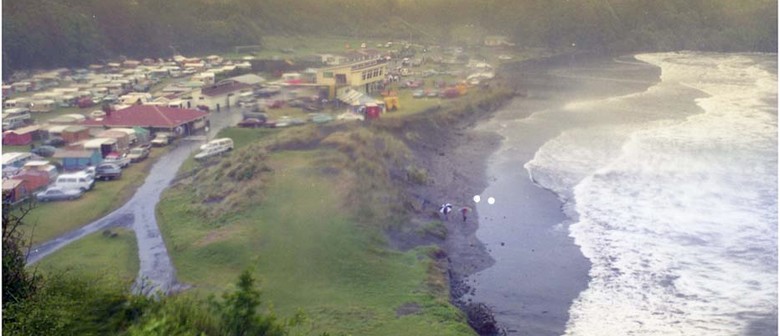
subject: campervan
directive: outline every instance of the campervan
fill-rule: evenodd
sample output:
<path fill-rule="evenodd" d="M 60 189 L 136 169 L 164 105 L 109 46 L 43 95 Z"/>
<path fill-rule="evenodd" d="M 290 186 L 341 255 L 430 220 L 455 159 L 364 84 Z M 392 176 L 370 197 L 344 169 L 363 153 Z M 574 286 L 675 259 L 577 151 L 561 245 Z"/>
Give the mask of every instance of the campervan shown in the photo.
<path fill-rule="evenodd" d="M 224 151 L 228 151 L 234 149 L 234 144 L 232 138 L 221 138 L 212 140 L 207 143 L 200 146 L 200 151 L 205 151 L 212 148 L 224 148 Z"/>
<path fill-rule="evenodd" d="M 2 115 L 2 130 L 10 130 L 25 126 L 33 122 L 32 118 L 27 108 L 10 108 L 5 111 Z"/>
<path fill-rule="evenodd" d="M 28 152 L 10 152 L 8 153 L 3 153 L 1 158 L 2 164 L 2 173 L 3 177 L 15 174 L 23 165 L 37 157 L 33 154 Z"/>
<path fill-rule="evenodd" d="M 1 159 L 3 167 L 13 167 L 20 168 L 26 163 L 34 159 L 35 158 L 34 154 L 26 152 L 10 152 L 8 153 L 3 153 Z"/>
<path fill-rule="evenodd" d="M 83 191 L 87 191 L 92 189 L 94 185 L 95 181 L 93 176 L 86 172 L 81 171 L 73 173 L 66 174 L 62 174 L 57 177 L 55 184 L 55 186 L 59 187 L 63 189 L 77 189 Z"/>

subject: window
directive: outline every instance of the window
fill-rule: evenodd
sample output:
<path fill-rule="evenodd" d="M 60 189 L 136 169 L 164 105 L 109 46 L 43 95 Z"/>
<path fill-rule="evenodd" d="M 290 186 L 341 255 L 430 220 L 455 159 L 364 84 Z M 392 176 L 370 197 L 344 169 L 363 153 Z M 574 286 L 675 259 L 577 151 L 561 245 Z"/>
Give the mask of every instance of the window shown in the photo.
<path fill-rule="evenodd" d="M 333 78 L 333 72 L 323 72 L 323 78 Z"/>

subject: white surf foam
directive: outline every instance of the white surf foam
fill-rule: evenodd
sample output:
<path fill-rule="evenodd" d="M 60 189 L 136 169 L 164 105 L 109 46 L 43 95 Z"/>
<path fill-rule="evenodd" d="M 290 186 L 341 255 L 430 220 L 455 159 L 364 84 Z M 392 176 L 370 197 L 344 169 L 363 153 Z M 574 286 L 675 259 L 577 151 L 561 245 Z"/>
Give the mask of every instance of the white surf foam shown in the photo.
<path fill-rule="evenodd" d="M 649 114 L 665 113 L 674 118 L 676 107 L 686 104 L 665 88 L 683 85 L 706 92 L 711 97 L 696 99 L 697 104 L 705 111 L 681 122 L 632 120 L 628 122 L 568 131 L 544 145 L 526 167 L 537 182 L 567 198 L 574 198 L 580 221 L 570 227 L 571 235 L 592 263 L 590 285 L 572 305 L 567 331 L 569 335 L 732 335 L 741 333 L 752 318 L 777 311 L 777 109 L 765 102 L 777 93 L 777 76 L 756 66 L 751 56 L 686 53 L 642 55 L 637 58 L 662 67 L 662 83 L 643 97 L 665 104 L 649 105 L 640 97 L 624 100 L 633 108 Z"/>

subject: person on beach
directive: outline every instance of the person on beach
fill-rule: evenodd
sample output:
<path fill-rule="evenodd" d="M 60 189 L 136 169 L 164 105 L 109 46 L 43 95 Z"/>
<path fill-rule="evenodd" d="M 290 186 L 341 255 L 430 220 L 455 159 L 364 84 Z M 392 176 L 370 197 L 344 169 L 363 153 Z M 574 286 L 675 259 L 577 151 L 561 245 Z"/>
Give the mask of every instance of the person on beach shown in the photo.
<path fill-rule="evenodd" d="M 460 211 L 462 214 L 463 222 L 466 222 L 467 218 L 467 214 L 469 210 L 470 209 L 466 207 L 462 207 L 460 210 Z"/>
<path fill-rule="evenodd" d="M 439 211 L 444 215 L 444 219 L 447 220 L 448 220 L 449 213 L 452 211 L 452 205 L 449 203 L 445 203 L 444 205 L 443 203 Z"/>

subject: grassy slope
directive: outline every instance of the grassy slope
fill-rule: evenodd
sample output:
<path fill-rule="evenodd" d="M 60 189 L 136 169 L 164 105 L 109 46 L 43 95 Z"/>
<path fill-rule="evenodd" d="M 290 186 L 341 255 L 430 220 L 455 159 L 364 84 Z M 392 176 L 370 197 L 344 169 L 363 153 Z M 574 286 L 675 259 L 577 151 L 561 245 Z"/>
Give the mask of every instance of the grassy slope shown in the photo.
<path fill-rule="evenodd" d="M 127 229 L 120 228 L 110 230 L 118 235 L 114 237 L 106 237 L 100 232 L 92 234 L 65 247 L 50 257 L 43 260 L 34 266 L 45 274 L 56 274 L 60 272 L 71 272 L 90 276 L 107 277 L 111 279 L 116 279 L 127 284 L 128 288 L 138 273 L 139 263 L 135 234 Z"/>
<path fill-rule="evenodd" d="M 423 248 L 403 253 L 385 250 L 369 229 L 347 217 L 347 207 L 341 206 L 351 177 L 346 173 L 326 176 L 314 169 L 316 161 L 339 153 L 325 150 L 300 152 L 282 152 L 271 156 L 271 164 L 274 168 L 263 202 L 259 205 L 231 215 L 229 219 L 206 223 L 191 210 L 192 193 L 180 187 L 167 192 L 158 208 L 163 232 L 171 248 L 172 257 L 180 280 L 195 285 L 198 291 L 209 293 L 222 291 L 245 267 L 252 266 L 260 279 L 265 295 L 282 315 L 289 316 L 301 307 L 310 318 L 315 331 L 343 332 L 358 335 L 395 335 L 399 334 L 438 335 L 472 334 L 459 311 L 447 303 L 448 293 L 431 287 L 428 281 L 432 265 Z M 394 310 L 406 303 L 414 303 L 421 307 L 420 314 L 397 317 Z"/>

